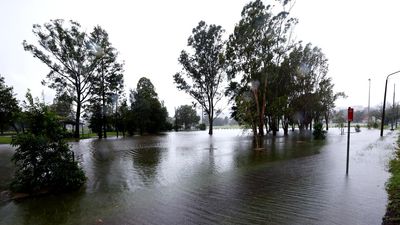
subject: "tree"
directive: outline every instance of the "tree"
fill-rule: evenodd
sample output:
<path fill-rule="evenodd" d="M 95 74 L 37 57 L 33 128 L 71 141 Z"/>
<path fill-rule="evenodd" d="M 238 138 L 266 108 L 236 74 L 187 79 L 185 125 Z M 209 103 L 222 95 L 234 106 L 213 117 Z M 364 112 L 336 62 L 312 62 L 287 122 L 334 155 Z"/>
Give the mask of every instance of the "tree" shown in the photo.
<path fill-rule="evenodd" d="M 185 130 L 190 129 L 190 127 L 198 123 L 200 119 L 199 115 L 198 117 L 196 111 L 192 106 L 188 105 L 183 105 L 179 107 L 178 107 L 175 112 L 176 125 L 179 127 L 184 127 Z"/>
<path fill-rule="evenodd" d="M 125 99 L 123 99 L 120 105 L 120 107 L 118 107 L 117 114 L 117 121 L 116 125 L 118 130 L 122 132 L 123 136 L 125 136 L 125 135 L 128 130 L 128 129 L 133 127 L 133 123 L 131 121 L 130 115 L 131 113 L 127 104 L 127 100 Z"/>
<path fill-rule="evenodd" d="M 53 103 L 50 107 L 50 109 L 54 112 L 63 120 L 72 120 L 73 118 L 73 98 L 70 96 L 69 96 L 67 92 L 62 92 L 64 93 L 57 93 L 54 100 L 53 99 Z"/>
<path fill-rule="evenodd" d="M 94 103 L 89 106 L 87 111 L 88 113 L 87 115 L 86 112 L 84 116 L 89 122 L 89 126 L 88 126 L 91 130 L 93 132 L 97 134 L 99 138 L 102 138 L 103 132 L 104 119 L 103 114 L 103 109 L 100 103 Z"/>
<path fill-rule="evenodd" d="M 226 93 L 231 96 L 237 109 L 243 109 L 238 101 L 243 101 L 242 95 L 246 93 L 252 93 L 254 107 L 244 107 L 250 110 L 255 110 L 257 115 L 257 121 L 258 131 L 253 129 L 254 135 L 264 135 L 264 117 L 266 110 L 268 80 L 278 69 L 286 52 L 290 49 L 290 29 L 298 20 L 289 17 L 289 12 L 284 9 L 290 1 L 279 1 L 282 5 L 282 10 L 277 13 L 273 6 L 269 5 L 265 6 L 261 0 L 257 0 L 247 4 L 243 9 L 241 15 L 241 19 L 230 36 L 227 45 L 226 57 L 229 65 L 228 70 L 228 78 L 231 82 Z M 250 114 L 240 110 L 239 113 Z M 249 119 L 249 114 L 243 116 Z M 237 111 L 236 116 L 240 116 Z M 245 105 L 249 105 L 247 101 Z"/>
<path fill-rule="evenodd" d="M 321 108 L 321 114 L 323 114 L 325 121 L 325 125 L 326 125 L 325 129 L 328 130 L 329 128 L 328 126 L 330 118 L 331 112 L 335 107 L 335 102 L 339 97 L 345 98 L 347 97 L 344 92 L 340 92 L 334 93 L 333 90 L 334 84 L 331 83 L 331 78 L 329 77 L 330 78 L 325 78 L 319 83 L 318 96 L 320 100 Z"/>
<path fill-rule="evenodd" d="M 91 40 L 94 45 L 95 52 L 97 56 L 101 61 L 99 67 L 97 67 L 93 81 L 92 96 L 90 100 L 91 104 L 101 104 L 101 117 L 97 119 L 97 111 L 94 112 L 95 117 L 90 120 L 94 122 L 101 127 L 102 132 L 98 133 L 100 139 L 104 135 L 105 139 L 107 136 L 107 116 L 106 109 L 108 105 L 112 103 L 112 97 L 121 94 L 123 90 L 123 64 L 117 62 L 118 53 L 115 48 L 114 49 L 109 41 L 108 34 L 105 30 L 98 26 L 96 26 L 91 34 Z"/>
<path fill-rule="evenodd" d="M 166 129 L 167 122 L 168 112 L 166 108 L 163 103 L 159 101 L 158 96 L 155 90 L 154 86 L 148 78 L 142 77 L 138 82 L 136 90 L 131 90 L 130 97 L 132 115 L 134 122 L 134 127 L 136 127 L 141 135 L 145 133 L 156 133 Z"/>
<path fill-rule="evenodd" d="M 19 105 L 18 107 L 18 102 L 15 97 L 13 92 L 13 88 L 6 85 L 5 82 L 4 77 L 3 78 L 0 74 L 0 131 L 3 136 L 4 130 L 8 127 L 6 126 L 14 125 L 14 121 L 16 117 L 20 110 Z M 16 131 L 18 132 L 17 128 Z"/>
<path fill-rule="evenodd" d="M 69 191 L 77 189 L 83 185 L 86 179 L 83 171 L 74 159 L 74 155 L 67 144 L 64 140 L 64 130 L 60 123 L 57 116 L 46 106 L 37 100 L 35 102 L 28 91 L 27 96 L 28 103 L 26 107 L 27 120 L 29 131 L 25 133 L 18 134 L 12 142 L 13 146 L 17 147 L 12 159 L 16 166 L 16 170 L 14 178 L 11 184 L 11 190 L 18 192 L 25 192 L 33 194 L 44 191 L 56 192 L 63 191 Z"/>
<path fill-rule="evenodd" d="M 76 105 L 75 124 L 75 138 L 79 138 L 79 126 L 82 107 L 89 99 L 92 93 L 93 81 L 99 66 L 101 58 L 93 54 L 92 41 L 87 33 L 81 30 L 80 24 L 72 20 L 66 25 L 63 20 L 57 19 L 44 24 L 43 26 L 37 24 L 33 25 L 33 33 L 38 39 L 39 47 L 28 43 L 24 40 L 23 44 L 25 51 L 31 52 L 33 56 L 37 58 L 50 68 L 50 72 L 47 75 L 47 82 L 42 81 L 42 84 L 46 84 L 58 92 L 62 92 L 67 91 L 72 98 Z"/>
<path fill-rule="evenodd" d="M 328 61 L 320 48 L 314 47 L 309 43 L 303 47 L 300 43 L 296 46 L 289 56 L 289 62 L 292 68 L 293 77 L 292 78 L 293 81 L 292 86 L 293 91 L 291 96 L 291 106 L 295 112 L 298 112 L 298 118 L 295 119 L 299 125 L 300 129 L 310 126 L 311 127 L 312 120 L 319 123 L 324 117 L 326 124 L 326 129 L 328 129 L 329 118 L 331 110 L 335 107 L 334 102 L 340 97 L 346 97 L 343 92 L 334 93 L 333 88 L 334 86 L 331 81 L 331 78 L 327 76 L 328 70 Z"/>
<path fill-rule="evenodd" d="M 208 26 L 204 21 L 200 21 L 197 27 L 192 30 L 192 34 L 188 39 L 188 46 L 192 48 L 193 53 L 182 50 L 179 61 L 183 68 L 183 71 L 175 74 L 174 79 L 178 89 L 186 92 L 198 102 L 208 116 L 209 122 L 209 134 L 213 135 L 213 121 L 216 116 L 215 111 L 216 106 L 223 96 L 221 88 L 225 75 L 224 42 L 222 39 L 223 28 L 213 24 Z"/>

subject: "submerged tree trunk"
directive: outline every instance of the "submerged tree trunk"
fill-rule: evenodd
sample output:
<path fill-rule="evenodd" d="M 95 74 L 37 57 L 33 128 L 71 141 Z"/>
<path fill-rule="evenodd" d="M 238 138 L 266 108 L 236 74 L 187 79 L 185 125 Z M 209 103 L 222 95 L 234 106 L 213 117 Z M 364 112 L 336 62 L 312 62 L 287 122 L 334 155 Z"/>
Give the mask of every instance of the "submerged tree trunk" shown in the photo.
<path fill-rule="evenodd" d="M 271 127 L 273 136 L 276 136 L 277 134 L 278 129 L 277 128 L 277 119 L 272 117 L 271 122 Z"/>
<path fill-rule="evenodd" d="M 285 117 L 282 121 L 282 126 L 284 131 L 284 135 L 286 136 L 288 135 L 288 131 L 289 127 L 288 119 Z"/>
<path fill-rule="evenodd" d="M 214 122 L 210 121 L 209 126 L 209 130 L 208 134 L 211 135 L 213 135 L 213 123 Z"/>
<path fill-rule="evenodd" d="M 81 106 L 81 101 L 79 93 L 78 95 L 77 104 L 77 108 L 75 118 L 75 123 L 74 138 L 75 138 L 79 139 L 80 137 L 79 127 L 80 123 Z"/>
<path fill-rule="evenodd" d="M 253 133 L 254 137 L 257 136 L 257 128 L 256 123 L 253 123 L 252 126 Z"/>
<path fill-rule="evenodd" d="M 329 120 L 329 112 L 325 113 L 325 119 L 326 127 L 326 131 L 328 131 L 329 127 L 328 128 Z"/>
<path fill-rule="evenodd" d="M 259 118 L 259 124 L 258 128 L 259 132 L 258 130 L 260 136 L 264 136 L 264 126 L 263 119 L 261 118 Z"/>
<path fill-rule="evenodd" d="M 211 135 L 213 135 L 213 118 L 212 117 L 214 116 L 210 115 L 209 116 L 209 130 L 208 134 Z"/>
<path fill-rule="evenodd" d="M 106 121 L 105 104 L 105 98 L 104 75 L 104 64 L 103 60 L 105 59 L 102 59 L 102 77 L 102 95 L 102 127 L 104 134 L 104 138 L 107 138 L 107 125 Z"/>

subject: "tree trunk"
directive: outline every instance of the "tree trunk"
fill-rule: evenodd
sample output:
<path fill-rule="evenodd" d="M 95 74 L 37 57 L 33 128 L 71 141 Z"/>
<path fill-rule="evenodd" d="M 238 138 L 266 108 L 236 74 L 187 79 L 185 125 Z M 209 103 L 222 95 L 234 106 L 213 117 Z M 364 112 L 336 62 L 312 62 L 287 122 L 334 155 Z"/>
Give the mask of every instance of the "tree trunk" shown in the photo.
<path fill-rule="evenodd" d="M 102 129 L 104 133 L 104 138 L 107 138 L 107 125 L 106 121 L 105 108 L 105 97 L 104 88 L 103 86 L 102 101 L 102 115 L 103 113 L 102 118 Z"/>
<path fill-rule="evenodd" d="M 264 89 L 262 93 L 263 93 L 262 100 L 261 111 L 259 117 L 259 134 L 261 137 L 264 136 L 264 116 L 266 108 L 266 101 L 267 83 L 267 79 L 265 79 L 264 84 Z"/>
<path fill-rule="evenodd" d="M 97 133 L 97 134 L 100 140 L 101 138 L 102 140 L 103 135 L 103 132 L 101 128 Z"/>
<path fill-rule="evenodd" d="M 325 113 L 325 119 L 326 127 L 326 131 L 328 131 L 329 127 L 328 128 L 329 120 L 329 113 Z"/>
<path fill-rule="evenodd" d="M 277 129 L 278 131 L 277 127 L 277 123 L 276 125 L 277 121 L 276 118 L 272 118 L 271 129 L 272 127 L 272 132 L 273 136 L 276 136 L 277 134 Z"/>
<path fill-rule="evenodd" d="M 104 132 L 104 138 L 107 138 L 107 127 L 106 123 L 105 106 L 105 101 L 104 78 L 104 59 L 102 59 L 102 69 L 102 89 L 101 87 L 102 95 L 102 128 Z"/>
<path fill-rule="evenodd" d="M 258 134 L 257 133 L 257 126 L 255 120 L 252 125 L 252 128 L 254 137 L 255 139 Z"/>
<path fill-rule="evenodd" d="M 289 124 L 287 118 L 283 118 L 285 119 L 282 119 L 282 126 L 284 131 L 284 135 L 287 136 L 288 134 Z"/>
<path fill-rule="evenodd" d="M 261 114 L 259 117 L 259 124 L 258 128 L 259 130 L 259 134 L 261 137 L 264 136 L 264 128 L 263 117 Z"/>
<path fill-rule="evenodd" d="M 209 115 L 209 130 L 208 134 L 211 135 L 213 135 L 213 120 L 211 115 Z"/>
<path fill-rule="evenodd" d="M 75 123 L 74 138 L 80 139 L 78 138 L 80 138 L 80 134 L 79 129 L 80 121 L 81 107 L 80 96 L 78 93 L 77 106 L 77 107 L 75 119 Z"/>
<path fill-rule="evenodd" d="M 19 130 L 16 125 L 17 124 L 13 123 L 12 126 L 16 133 L 19 134 Z"/>

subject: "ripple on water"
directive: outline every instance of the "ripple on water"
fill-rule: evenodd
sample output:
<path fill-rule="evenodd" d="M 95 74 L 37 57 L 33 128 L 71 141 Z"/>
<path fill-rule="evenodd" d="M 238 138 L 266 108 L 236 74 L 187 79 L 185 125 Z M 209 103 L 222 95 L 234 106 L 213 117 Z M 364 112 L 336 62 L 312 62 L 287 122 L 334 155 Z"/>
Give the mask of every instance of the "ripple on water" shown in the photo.
<path fill-rule="evenodd" d="M 5 224 L 94 224 L 100 219 L 106 224 L 359 224 L 379 224 L 386 205 L 386 196 L 384 184 L 388 176 L 384 166 L 391 153 L 396 138 L 394 134 L 387 136 L 381 140 L 377 131 L 364 131 L 360 134 L 352 134 L 350 173 L 348 177 L 344 176 L 345 166 L 346 138 L 335 133 L 329 133 L 325 142 L 312 141 L 308 134 L 291 133 L 288 138 L 282 136 L 264 139 L 265 151 L 253 152 L 252 137 L 241 135 L 241 131 L 216 131 L 212 138 L 205 132 L 187 132 L 169 133 L 165 135 L 102 140 L 89 140 L 71 144 L 88 177 L 88 184 L 85 192 L 78 195 L 66 195 L 55 198 L 47 197 L 14 204 L 0 205 L 0 217 L 5 219 Z M 0 165 L 2 172 L 10 171 L 10 166 L 4 168 Z M 49 215 L 57 215 L 57 219 Z M 0 185 L 3 179 L 0 175 Z"/>

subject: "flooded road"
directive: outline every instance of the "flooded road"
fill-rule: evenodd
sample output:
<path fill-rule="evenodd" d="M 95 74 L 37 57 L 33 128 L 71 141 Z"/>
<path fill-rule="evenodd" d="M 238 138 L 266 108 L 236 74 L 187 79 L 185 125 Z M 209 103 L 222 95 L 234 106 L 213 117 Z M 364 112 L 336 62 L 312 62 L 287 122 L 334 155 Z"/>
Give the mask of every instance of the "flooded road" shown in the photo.
<path fill-rule="evenodd" d="M 385 211 L 387 199 L 384 185 L 388 178 L 387 165 L 393 153 L 397 136 L 395 132 L 385 133 L 385 137 L 379 139 L 379 131 L 363 129 L 361 133 L 351 133 L 351 143 L 349 176 L 345 176 L 346 154 L 346 135 L 340 136 L 338 129 L 331 129 L 325 141 L 313 141 L 308 134 L 290 133 L 290 137 L 265 138 L 265 151 L 257 152 L 252 150 L 252 139 L 241 130 L 216 130 L 214 137 L 209 137 L 207 132 L 173 132 L 158 136 L 138 137 L 118 139 L 99 140 L 93 139 L 71 144 L 86 173 L 88 180 L 85 189 L 79 193 L 34 198 L 18 202 L 0 202 L 0 224 L 200 224 L 380 224 Z M 13 151 L 9 145 L 0 145 L 0 191 L 5 189 L 11 177 L 13 167 L 9 161 Z"/>

